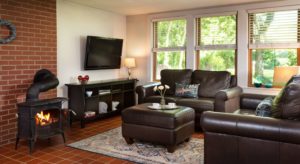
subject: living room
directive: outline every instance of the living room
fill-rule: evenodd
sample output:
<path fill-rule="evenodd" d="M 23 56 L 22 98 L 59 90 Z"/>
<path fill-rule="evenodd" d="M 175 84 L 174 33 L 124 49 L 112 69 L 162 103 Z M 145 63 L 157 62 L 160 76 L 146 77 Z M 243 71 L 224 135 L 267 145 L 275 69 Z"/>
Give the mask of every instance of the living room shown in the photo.
<path fill-rule="evenodd" d="M 119 2 L 107 2 L 103 0 L 91 0 L 87 1 L 73 0 L 0 0 L 0 16 L 1 22 L 0 37 L 1 75 L 0 124 L 0 163 L 118 163 L 148 163 L 144 160 L 101 153 L 94 153 L 73 148 L 68 145 L 90 137 L 121 126 L 123 120 L 119 115 L 87 123 L 83 129 L 77 120 L 66 131 L 66 145 L 58 135 L 49 141 L 37 140 L 30 156 L 27 141 L 21 139 L 18 148 L 14 150 L 18 128 L 18 104 L 26 101 L 26 95 L 36 73 L 41 69 L 48 69 L 56 76 L 59 83 L 55 88 L 40 94 L 40 99 L 47 99 L 59 97 L 70 98 L 67 84 L 78 83 L 78 76 L 88 75 L 90 82 L 123 78 L 127 78 L 129 70 L 136 86 L 141 86 L 149 83 L 154 84 L 160 80 L 173 88 L 173 84 L 165 83 L 160 75 L 162 69 L 190 69 L 189 75 L 192 82 L 197 69 L 227 71 L 236 76 L 224 75 L 224 78 L 236 79 L 235 83 L 230 81 L 226 89 L 238 87 L 235 92 L 241 96 L 241 105 L 239 101 L 237 107 L 247 107 L 248 100 L 260 101 L 266 97 L 258 95 L 277 96 L 283 85 L 277 87 L 273 80 L 282 78 L 275 78 L 275 66 L 299 66 L 299 41 L 300 35 L 299 20 L 300 2 L 296 0 L 281 0 L 275 1 L 263 0 L 224 1 L 220 0 L 208 1 L 162 1 L 154 2 L 147 0 L 142 1 L 126 0 Z M 123 39 L 123 44 L 120 69 L 85 70 L 85 65 L 87 36 L 92 36 L 119 39 Z M 246 131 L 240 130 L 243 136 L 249 133 L 253 133 L 250 138 L 261 137 L 265 139 L 271 135 L 275 135 L 271 140 L 279 144 L 292 144 L 284 147 L 280 147 L 281 153 L 274 155 L 282 158 L 274 163 L 293 163 L 289 159 L 299 159 L 299 130 L 295 131 L 300 126 L 296 124 L 290 127 L 290 133 L 277 138 L 275 132 L 283 129 L 277 129 L 260 134 L 250 128 Z M 248 158 L 255 158 L 261 160 L 265 155 L 269 158 L 269 149 L 266 154 L 261 151 L 261 156 L 249 155 L 246 161 L 238 162 L 228 159 L 226 163 L 265 163 Z M 203 158 L 198 162 L 214 163 L 209 157 L 214 156 L 223 159 L 216 150 L 205 159 L 204 148 L 202 143 L 201 155 L 197 154 L 195 158 Z M 235 111 L 232 104 L 215 100 L 219 110 L 224 106 L 224 111 Z M 204 132 L 198 129 L 192 135 L 192 140 L 184 144 L 192 143 L 194 139 L 205 140 Z M 135 59 L 134 68 L 127 68 L 125 62 L 127 58 Z M 259 59 L 258 51 L 264 49 L 269 58 Z M 136 103 L 141 103 L 147 99 L 141 99 L 142 88 L 136 95 Z M 254 25 L 259 18 L 265 20 L 260 29 Z M 164 36 L 176 34 L 176 40 L 167 41 Z M 225 94 L 227 99 L 236 95 L 225 92 L 216 97 L 221 97 Z M 200 115 L 195 114 L 195 124 L 201 121 L 202 110 Z M 270 145 L 267 139 L 261 143 L 256 141 L 252 143 Z M 219 147 L 209 142 L 212 146 L 208 153 Z M 217 116 L 208 114 L 206 118 L 213 120 Z M 170 153 L 163 149 L 165 155 L 161 158 L 168 158 Z M 175 149 L 175 153 L 181 153 L 180 145 Z M 166 97 L 166 104 L 174 102 Z M 262 32 L 258 37 L 251 32 Z M 62 105 L 64 109 L 69 106 L 67 102 Z M 288 152 L 291 156 L 279 156 Z M 282 28 L 293 30 L 283 32 Z M 215 128 L 228 128 L 221 125 Z M 248 150 L 261 149 L 262 146 Z M 266 45 L 263 41 L 272 41 Z M 181 162 L 176 163 L 193 163 L 188 161 Z M 216 83 L 223 80 L 216 78 Z M 252 124 L 246 121 L 245 126 Z M 277 122 L 268 122 L 267 123 L 281 124 Z M 176 105 L 184 105 L 180 101 Z M 233 136 L 239 136 L 236 131 Z M 220 134 L 225 131 L 217 130 Z M 269 32 L 265 29 L 274 29 Z M 234 117 L 230 120 L 240 119 Z M 280 148 L 272 145 L 274 149 Z M 222 24 L 214 23 L 223 21 Z M 232 149 L 226 149 L 229 153 Z M 122 142 L 126 143 L 121 136 Z M 129 96 L 125 94 L 120 97 Z M 262 16 L 258 15 L 268 13 Z M 171 156 L 177 158 L 180 156 Z"/>

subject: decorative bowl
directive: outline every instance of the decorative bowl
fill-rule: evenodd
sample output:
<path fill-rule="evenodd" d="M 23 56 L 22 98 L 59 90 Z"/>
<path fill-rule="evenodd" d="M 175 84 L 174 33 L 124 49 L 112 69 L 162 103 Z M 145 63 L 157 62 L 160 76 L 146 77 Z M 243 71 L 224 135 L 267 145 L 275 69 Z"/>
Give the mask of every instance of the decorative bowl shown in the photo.
<path fill-rule="evenodd" d="M 272 88 L 272 84 L 270 83 L 268 83 L 264 85 L 266 89 L 267 88 Z"/>
<path fill-rule="evenodd" d="M 87 75 L 83 76 L 79 75 L 78 78 L 79 82 L 82 84 L 86 84 L 88 82 L 89 78 L 89 76 Z"/>
<path fill-rule="evenodd" d="M 262 86 L 262 83 L 254 83 L 254 86 L 258 88 Z"/>
<path fill-rule="evenodd" d="M 86 95 L 89 97 L 91 97 L 93 93 L 93 91 L 86 91 Z"/>

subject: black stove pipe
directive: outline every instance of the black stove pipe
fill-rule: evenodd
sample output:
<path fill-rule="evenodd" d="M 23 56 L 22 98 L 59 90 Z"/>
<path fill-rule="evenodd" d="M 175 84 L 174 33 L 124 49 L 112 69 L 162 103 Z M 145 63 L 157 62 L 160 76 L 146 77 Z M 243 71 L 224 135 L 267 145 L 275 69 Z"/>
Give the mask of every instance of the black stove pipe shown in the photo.
<path fill-rule="evenodd" d="M 39 99 L 39 93 L 42 92 L 48 91 L 48 90 L 56 88 L 58 86 L 59 82 L 56 76 L 48 70 L 46 69 L 40 69 L 35 75 L 33 80 L 33 84 L 28 88 L 26 96 L 26 101 L 35 101 Z"/>

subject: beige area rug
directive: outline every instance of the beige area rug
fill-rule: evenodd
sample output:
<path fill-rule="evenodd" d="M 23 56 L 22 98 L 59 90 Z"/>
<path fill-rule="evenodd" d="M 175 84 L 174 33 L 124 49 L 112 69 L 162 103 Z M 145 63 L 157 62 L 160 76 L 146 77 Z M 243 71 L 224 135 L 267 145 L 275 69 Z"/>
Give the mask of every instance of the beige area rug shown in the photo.
<path fill-rule="evenodd" d="M 135 141 L 133 145 L 128 145 L 122 137 L 121 127 L 111 130 L 74 143 L 68 145 L 68 146 L 88 151 L 97 153 L 130 161 L 138 163 L 153 164 L 196 164 L 203 163 L 204 151 L 204 146 L 203 139 L 192 138 L 189 142 L 185 142 L 179 145 L 178 146 L 174 153 L 168 153 L 166 147 L 158 145 L 154 145 L 150 143 Z"/>

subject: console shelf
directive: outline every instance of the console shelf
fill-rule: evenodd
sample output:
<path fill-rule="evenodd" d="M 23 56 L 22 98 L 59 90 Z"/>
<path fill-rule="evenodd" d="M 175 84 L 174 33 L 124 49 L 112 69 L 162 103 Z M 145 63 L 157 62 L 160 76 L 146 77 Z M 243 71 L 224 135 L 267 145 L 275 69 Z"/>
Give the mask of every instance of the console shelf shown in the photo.
<path fill-rule="evenodd" d="M 73 110 L 77 114 L 71 116 L 71 122 L 77 120 L 81 120 L 81 127 L 84 128 L 86 122 L 99 119 L 108 117 L 119 114 L 124 109 L 130 106 L 135 105 L 135 94 L 134 90 L 136 85 L 137 79 L 112 79 L 114 80 L 94 81 L 89 82 L 86 84 L 81 84 L 75 83 L 65 84 L 68 88 L 69 108 Z M 99 102 L 105 102 L 107 105 L 107 113 L 99 113 Z M 86 118 L 84 113 L 88 111 L 92 111 L 96 113 L 96 116 Z M 117 111 L 112 109 L 112 101 L 118 101 L 119 105 L 117 107 Z M 92 91 L 92 94 L 89 98 L 86 93 L 88 91 Z"/>

